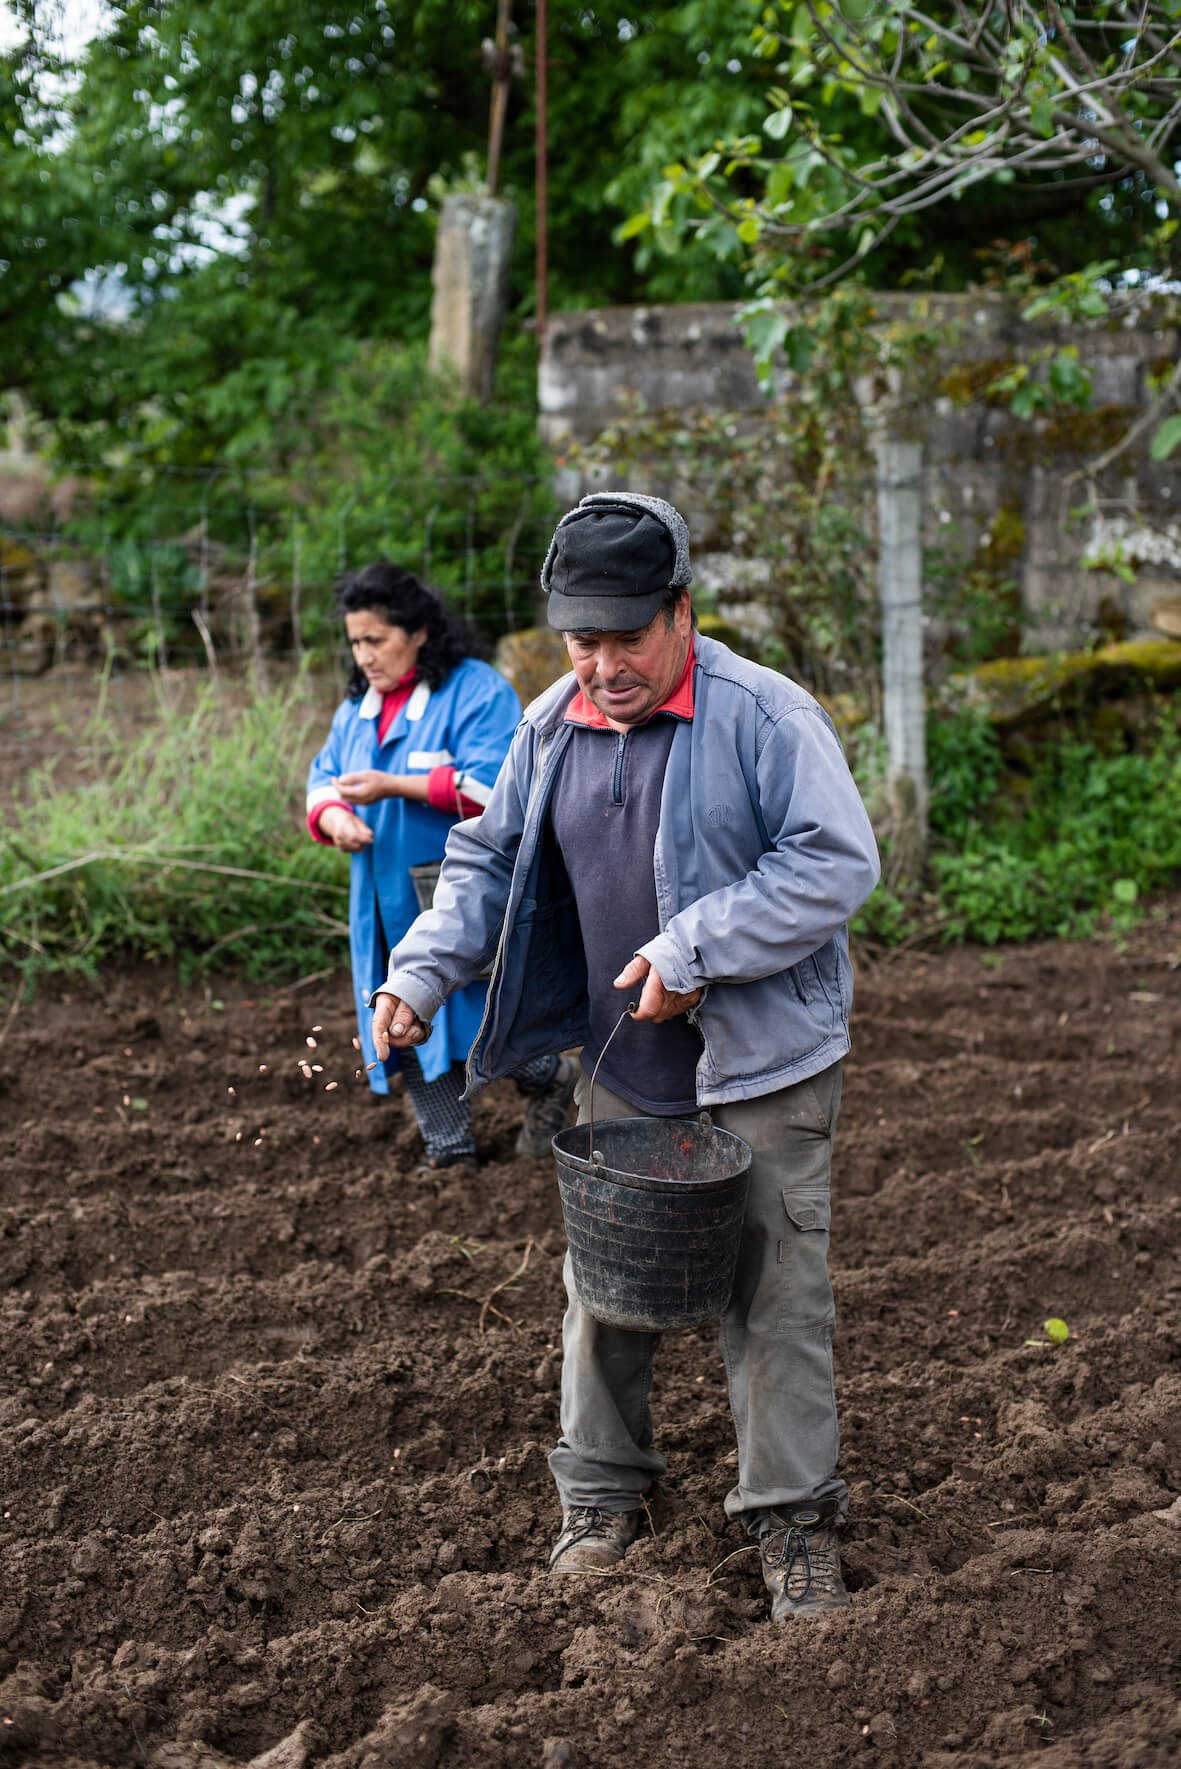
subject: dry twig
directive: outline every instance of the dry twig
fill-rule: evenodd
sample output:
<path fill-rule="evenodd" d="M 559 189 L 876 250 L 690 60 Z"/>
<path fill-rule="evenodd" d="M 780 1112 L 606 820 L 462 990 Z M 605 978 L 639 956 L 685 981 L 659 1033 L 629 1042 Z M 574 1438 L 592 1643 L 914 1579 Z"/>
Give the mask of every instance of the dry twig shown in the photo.
<path fill-rule="evenodd" d="M 522 1276 L 527 1268 L 534 1244 L 532 1236 L 526 1242 L 523 1259 L 517 1269 L 508 1277 L 495 1286 L 484 1299 L 478 1323 L 478 1329 L 481 1334 L 485 1331 L 485 1317 L 491 1306 L 492 1298 L 516 1281 Z"/>

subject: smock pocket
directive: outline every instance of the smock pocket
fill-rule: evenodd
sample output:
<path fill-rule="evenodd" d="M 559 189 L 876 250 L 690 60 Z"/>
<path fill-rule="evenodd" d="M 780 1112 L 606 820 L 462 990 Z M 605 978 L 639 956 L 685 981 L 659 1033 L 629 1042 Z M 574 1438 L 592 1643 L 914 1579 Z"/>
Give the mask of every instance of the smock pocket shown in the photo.
<path fill-rule="evenodd" d="M 828 1269 L 828 1255 L 831 1206 L 828 1192 L 793 1191 L 785 1188 L 781 1193 L 784 1210 L 784 1233 L 779 1245 L 779 1262 L 782 1268 L 777 1326 L 779 1330 L 807 1329 L 831 1331 L 834 1317 L 832 1292 Z"/>

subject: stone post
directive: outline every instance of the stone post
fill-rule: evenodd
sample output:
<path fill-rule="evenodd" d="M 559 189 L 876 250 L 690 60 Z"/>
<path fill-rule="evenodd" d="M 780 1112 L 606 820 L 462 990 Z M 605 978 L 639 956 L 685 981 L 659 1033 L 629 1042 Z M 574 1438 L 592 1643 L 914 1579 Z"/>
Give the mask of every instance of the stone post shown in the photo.
<path fill-rule="evenodd" d="M 508 303 L 510 257 L 516 210 L 511 202 L 482 195 L 471 194 L 446 197 L 440 218 L 434 260 L 429 363 L 435 373 L 448 368 L 457 375 L 462 394 L 484 402 L 491 396 L 499 336 Z"/>

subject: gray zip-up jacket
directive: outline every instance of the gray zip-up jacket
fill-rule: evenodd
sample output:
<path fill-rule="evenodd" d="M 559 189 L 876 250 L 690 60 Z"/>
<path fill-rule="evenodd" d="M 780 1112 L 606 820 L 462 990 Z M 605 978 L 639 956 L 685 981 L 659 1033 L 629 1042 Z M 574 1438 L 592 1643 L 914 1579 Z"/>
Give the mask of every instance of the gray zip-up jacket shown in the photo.
<path fill-rule="evenodd" d="M 846 922 L 874 888 L 879 872 L 874 834 L 830 720 L 812 696 L 782 675 L 743 659 L 721 643 L 696 634 L 693 721 L 677 725 L 666 771 L 653 865 L 661 932 L 641 949 L 670 991 L 704 990 L 691 1016 L 704 1040 L 696 1087 L 703 1107 L 761 1095 L 816 1075 L 847 1052 L 852 985 Z M 548 822 L 549 802 L 572 729 L 563 716 L 578 686 L 571 673 L 528 706 L 483 816 L 452 828 L 435 900 L 393 951 L 383 991 L 397 995 L 428 1022 L 448 995 L 493 965 L 484 1020 L 468 1060 L 469 1088 L 478 1087 L 532 1057 L 577 1045 L 587 1036 L 586 970 L 573 894 Z"/>

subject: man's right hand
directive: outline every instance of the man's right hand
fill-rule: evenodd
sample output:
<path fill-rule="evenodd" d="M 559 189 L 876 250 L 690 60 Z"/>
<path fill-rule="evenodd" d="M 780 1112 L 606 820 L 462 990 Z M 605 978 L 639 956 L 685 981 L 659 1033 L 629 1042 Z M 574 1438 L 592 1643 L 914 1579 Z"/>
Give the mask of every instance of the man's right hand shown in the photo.
<path fill-rule="evenodd" d="M 431 1028 L 429 1024 L 419 1019 L 410 1007 L 397 997 L 386 993 L 380 993 L 376 998 L 373 1022 L 373 1035 L 378 1058 L 383 1061 L 388 1058 L 391 1046 L 400 1049 L 413 1049 L 430 1037 Z"/>

